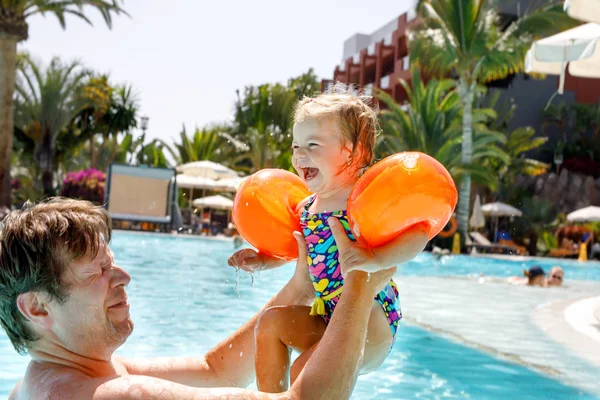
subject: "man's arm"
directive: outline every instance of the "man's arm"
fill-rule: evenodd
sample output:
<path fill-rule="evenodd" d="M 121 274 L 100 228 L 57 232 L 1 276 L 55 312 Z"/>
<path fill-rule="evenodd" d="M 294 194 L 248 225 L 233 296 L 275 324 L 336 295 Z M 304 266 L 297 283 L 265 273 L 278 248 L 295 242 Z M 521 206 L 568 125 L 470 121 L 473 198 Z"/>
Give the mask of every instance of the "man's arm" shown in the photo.
<path fill-rule="evenodd" d="M 355 385 L 364 351 L 368 322 L 373 298 L 379 290 L 392 277 L 394 269 L 370 274 L 360 271 L 353 271 L 346 277 L 344 295 L 340 299 L 329 325 L 318 347 L 289 391 L 281 394 L 268 394 L 246 389 L 232 388 L 196 388 L 153 377 L 143 376 L 130 376 L 90 379 L 86 376 L 67 379 L 53 385 L 50 394 L 54 397 L 64 399 L 82 399 L 105 400 L 117 398 L 125 400 L 170 400 L 174 399 L 191 400 L 214 400 L 226 398 L 230 400 L 282 400 L 347 399 L 351 394 Z M 328 365 L 328 373 L 323 375 L 323 365 Z"/>
<path fill-rule="evenodd" d="M 159 378 L 186 385 L 200 387 L 244 387 L 251 383 L 255 376 L 254 355 L 254 328 L 259 317 L 266 308 L 278 305 L 305 305 L 314 299 L 314 291 L 309 277 L 304 239 L 300 236 L 296 238 L 299 244 L 299 257 L 294 275 L 286 285 L 258 312 L 248 321 L 227 338 L 216 345 L 203 357 L 191 358 L 178 357 L 134 360 L 130 359 L 119 359 L 131 375 L 144 375 Z"/>
<path fill-rule="evenodd" d="M 292 399 L 345 399 L 349 398 L 354 388 L 364 353 L 364 346 L 366 339 L 367 329 L 373 298 L 391 278 L 396 268 L 369 274 L 362 271 L 351 271 L 345 279 L 344 291 L 324 335 L 303 370 L 290 389 L 289 394 Z M 323 373 L 323 365 L 327 365 L 327 374 Z M 340 252 L 344 251 L 340 246 Z"/>

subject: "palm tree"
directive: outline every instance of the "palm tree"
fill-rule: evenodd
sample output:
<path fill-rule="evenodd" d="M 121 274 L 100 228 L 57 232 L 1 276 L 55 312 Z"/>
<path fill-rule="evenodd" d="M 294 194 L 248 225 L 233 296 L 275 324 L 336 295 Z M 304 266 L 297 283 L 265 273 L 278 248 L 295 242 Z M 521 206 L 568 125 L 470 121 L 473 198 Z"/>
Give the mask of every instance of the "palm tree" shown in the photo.
<path fill-rule="evenodd" d="M 132 129 L 137 127 L 137 115 L 139 108 L 139 100 L 138 96 L 134 91 L 132 85 L 126 85 L 115 88 L 112 90 L 108 109 L 103 114 L 99 122 L 98 130 L 102 135 L 102 141 L 97 152 L 103 155 L 96 160 L 101 164 L 99 168 L 105 171 L 114 160 L 119 150 L 119 135 Z M 90 162 L 92 168 L 97 166 Z"/>
<path fill-rule="evenodd" d="M 513 197 L 515 178 L 519 175 L 525 175 L 534 176 L 542 174 L 548 171 L 550 165 L 541 161 L 527 157 L 527 153 L 543 146 L 548 140 L 547 136 L 536 137 L 534 129 L 529 126 L 519 127 L 512 131 L 508 128 L 509 122 L 514 116 L 516 106 L 512 100 L 501 105 L 499 101 L 501 93 L 496 90 L 486 101 L 486 107 L 498 110 L 498 118 L 490 121 L 489 128 L 502 133 L 505 137 L 502 147 L 506 155 L 505 159 L 493 158 L 485 160 L 485 164 L 490 167 L 494 174 L 500 181 L 499 199 L 509 201 Z"/>
<path fill-rule="evenodd" d="M 90 6 L 99 10 L 109 28 L 112 26 L 112 13 L 127 13 L 119 6 L 120 0 L 9 0 L 0 2 L 0 206 L 10 206 L 11 199 L 10 190 L 10 167 L 13 142 L 13 95 L 15 87 L 17 64 L 17 43 L 26 40 L 28 36 L 28 18 L 36 14 L 53 13 L 57 18 L 61 26 L 65 28 L 65 15 L 70 14 L 82 19 L 91 24 L 90 20 L 84 15 L 84 6 Z"/>
<path fill-rule="evenodd" d="M 109 109 L 113 93 L 113 88 L 108 84 L 108 75 L 101 75 L 99 76 L 90 78 L 87 83 L 82 86 L 78 93 L 81 103 L 86 105 L 78 114 L 75 118 L 74 123 L 89 140 L 89 158 L 90 168 L 95 168 L 95 135 L 99 130 L 99 126 L 102 120 Z"/>
<path fill-rule="evenodd" d="M 76 61 L 64 66 L 58 58 L 54 58 L 44 74 L 36 63 L 29 57 L 24 57 L 19 66 L 19 73 L 15 89 L 15 123 L 34 143 L 33 157 L 41 172 L 41 186 L 46 195 L 54 195 L 53 171 L 57 138 L 84 105 L 78 101 L 78 93 L 85 79 L 90 76 L 89 72 L 81 67 Z"/>
<path fill-rule="evenodd" d="M 296 99 L 294 92 L 287 87 L 278 83 L 273 85 L 267 84 L 256 87 L 246 87 L 243 99 L 238 94 L 234 122 L 235 138 L 249 145 L 250 149 L 249 157 L 252 163 L 253 171 L 276 166 L 282 153 L 290 153 L 291 143 L 292 114 Z"/>
<path fill-rule="evenodd" d="M 456 182 L 460 182 L 467 173 L 474 177 L 475 181 L 495 189 L 499 182 L 493 170 L 481 162 L 485 159 L 503 160 L 507 155 L 497 146 L 505 142 L 503 135 L 488 128 L 489 122 L 497 116 L 492 109 L 477 108 L 473 110 L 474 129 L 473 154 L 473 164 L 468 165 L 461 162 L 460 149 L 463 140 L 461 125 L 462 110 L 455 82 L 450 79 L 438 80 L 432 79 L 425 85 L 422 80 L 419 67 L 412 67 L 412 87 L 402 80 L 400 82 L 408 96 L 408 103 L 399 106 L 390 95 L 380 89 L 376 96 L 389 107 L 380 113 L 380 122 L 383 132 L 377 144 L 377 152 L 382 156 L 404 151 L 419 151 L 430 155 L 442 163 L 448 170 Z"/>
<path fill-rule="evenodd" d="M 457 77 L 459 94 L 463 109 L 463 137 L 461 162 L 466 165 L 472 164 L 473 157 L 473 102 L 477 84 L 505 78 L 523 70 L 525 54 L 535 39 L 575 26 L 578 22 L 569 18 L 562 8 L 562 1 L 546 5 L 528 14 L 521 16 L 507 25 L 493 8 L 492 0 L 418 0 L 417 11 L 420 21 L 409 33 L 409 51 L 412 62 L 421 64 L 428 72 L 438 76 L 448 76 L 452 74 Z M 471 175 L 467 172 L 461 179 L 458 212 L 458 222 L 460 231 L 466 236 L 468 229 L 471 183 Z"/>
<path fill-rule="evenodd" d="M 317 78 L 311 68 L 308 72 L 294 78 L 290 78 L 286 84 L 268 84 L 246 87 L 242 97 L 237 90 L 238 97 L 235 105 L 233 137 L 246 144 L 251 148 L 247 158 L 251 171 L 272 167 L 291 169 L 291 150 L 294 108 L 298 100 L 306 95 L 311 95 L 319 91 L 320 86 Z"/>

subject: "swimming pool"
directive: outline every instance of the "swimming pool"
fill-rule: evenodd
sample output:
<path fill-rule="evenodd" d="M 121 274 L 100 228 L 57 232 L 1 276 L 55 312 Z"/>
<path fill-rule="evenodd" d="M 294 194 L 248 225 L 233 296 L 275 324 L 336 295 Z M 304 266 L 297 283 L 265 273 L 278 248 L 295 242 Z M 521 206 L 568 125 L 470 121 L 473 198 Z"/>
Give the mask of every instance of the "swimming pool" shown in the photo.
<path fill-rule="evenodd" d="M 231 242 L 188 238 L 115 232 L 112 247 L 118 263 L 130 272 L 132 279 L 128 290 L 135 330 L 118 354 L 139 357 L 149 356 L 200 355 L 247 320 L 284 284 L 291 274 L 292 265 L 254 276 L 254 284 L 247 274 L 239 274 L 239 285 L 236 290 L 236 271 L 226 266 L 226 260 L 233 250 Z M 532 399 L 591 399 L 596 397 L 517 365 L 503 361 L 408 324 L 403 324 L 394 348 L 383 366 L 377 372 L 359 377 L 353 399 L 445 398 L 502 399 L 513 397 Z M 499 260 L 458 256 L 443 258 L 438 262 L 427 254 L 421 254 L 414 261 L 402 267 L 400 273 L 408 275 L 485 275 L 507 276 L 519 273 L 532 262 L 514 264 Z M 27 359 L 16 354 L 2 332 L 0 336 L 0 399 L 4 399 L 25 370 Z M 600 268 L 594 264 L 584 268 L 575 263 L 568 263 L 565 267 L 567 279 L 600 280 Z M 542 263 L 545 268 L 553 265 Z"/>

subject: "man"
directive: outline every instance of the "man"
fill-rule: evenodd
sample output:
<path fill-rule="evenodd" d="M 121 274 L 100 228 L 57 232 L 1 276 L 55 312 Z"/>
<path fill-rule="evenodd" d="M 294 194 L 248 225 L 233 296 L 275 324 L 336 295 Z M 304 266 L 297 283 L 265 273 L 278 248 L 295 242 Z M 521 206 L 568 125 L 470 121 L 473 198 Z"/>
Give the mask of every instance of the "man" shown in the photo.
<path fill-rule="evenodd" d="M 553 266 L 550 271 L 548 275 L 548 277 L 546 281 L 546 286 L 554 287 L 555 286 L 562 286 L 564 278 L 564 273 L 563 269 L 559 266 Z"/>
<path fill-rule="evenodd" d="M 105 210 L 87 202 L 57 198 L 13 212 L 5 218 L 0 235 L 0 322 L 17 351 L 29 354 L 32 359 L 25 376 L 10 396 L 11 400 L 46 398 L 71 399 L 303 399 L 342 399 L 350 397 L 361 361 L 372 298 L 389 280 L 396 269 L 369 274 L 357 270 L 348 274 L 345 292 L 318 349 L 289 391 L 279 394 L 269 394 L 233 387 L 246 387 L 254 378 L 254 328 L 260 312 L 201 358 L 150 359 L 134 361 L 112 355 L 126 340 L 133 330 L 125 288 L 131 277 L 116 264 L 108 245 L 111 238 L 110 220 Z M 309 285 L 304 242 L 299 240 L 299 259 L 293 279 L 264 307 L 301 303 L 312 297 L 312 290 Z M 340 245 L 340 255 L 352 250 Z M 327 365 L 327 374 L 323 374 L 323 365 Z"/>

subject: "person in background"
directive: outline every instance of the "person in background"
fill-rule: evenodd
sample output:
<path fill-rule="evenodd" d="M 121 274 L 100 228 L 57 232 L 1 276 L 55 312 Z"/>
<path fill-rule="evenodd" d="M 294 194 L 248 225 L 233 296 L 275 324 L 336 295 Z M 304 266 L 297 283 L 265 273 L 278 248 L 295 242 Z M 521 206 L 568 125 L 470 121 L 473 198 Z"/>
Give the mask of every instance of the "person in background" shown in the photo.
<path fill-rule="evenodd" d="M 523 273 L 524 277 L 512 277 L 508 278 L 508 282 L 516 285 L 539 286 L 546 286 L 545 274 L 544 270 L 539 266 L 532 266 L 528 270 L 524 270 Z"/>
<path fill-rule="evenodd" d="M 563 269 L 559 266 L 553 266 L 548 275 L 548 277 L 546 280 L 546 286 L 552 287 L 553 286 L 562 286 L 564 278 L 564 273 Z"/>

